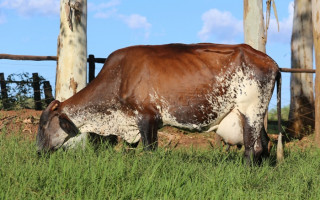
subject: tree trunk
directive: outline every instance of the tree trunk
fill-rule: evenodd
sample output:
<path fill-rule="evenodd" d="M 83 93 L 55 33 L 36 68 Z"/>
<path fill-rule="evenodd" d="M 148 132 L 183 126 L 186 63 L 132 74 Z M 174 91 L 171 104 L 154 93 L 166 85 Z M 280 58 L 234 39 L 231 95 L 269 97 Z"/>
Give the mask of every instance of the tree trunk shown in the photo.
<path fill-rule="evenodd" d="M 265 53 L 266 51 L 265 44 L 266 46 L 265 33 L 264 27 L 263 8 L 263 1 L 261 0 L 244 0 L 244 37 L 245 43 L 251 46 L 256 49 L 261 51 Z"/>
<path fill-rule="evenodd" d="M 265 53 L 266 51 L 266 40 L 264 27 L 263 8 L 263 1 L 261 0 L 244 0 L 244 37 L 245 43 L 256 49 Z M 267 122 L 268 122 L 267 118 L 267 113 L 266 113 L 264 122 L 264 126 L 267 133 Z"/>
<path fill-rule="evenodd" d="M 76 0 L 78 1 L 61 0 L 60 5 L 60 33 L 58 39 L 58 48 L 57 50 L 58 58 L 56 74 L 56 99 L 63 101 L 67 99 L 86 86 L 87 81 L 87 0 Z"/>
<path fill-rule="evenodd" d="M 315 125 L 315 141 L 318 147 L 320 148 L 320 0 L 312 0 L 312 10 L 313 30 L 313 34 L 315 50 L 316 68 L 315 92 L 316 99 L 315 100 L 315 120 L 316 118 Z"/>
<path fill-rule="evenodd" d="M 291 73 L 291 97 L 289 117 L 289 125 L 287 131 L 291 137 L 300 138 L 312 132 L 310 130 L 314 128 L 314 107 L 313 84 L 313 75 L 306 73 Z M 295 0 L 294 14 L 291 44 L 291 68 L 313 69 L 313 46 L 312 23 L 312 15 L 311 8 L 312 10 L 311 0 Z"/>

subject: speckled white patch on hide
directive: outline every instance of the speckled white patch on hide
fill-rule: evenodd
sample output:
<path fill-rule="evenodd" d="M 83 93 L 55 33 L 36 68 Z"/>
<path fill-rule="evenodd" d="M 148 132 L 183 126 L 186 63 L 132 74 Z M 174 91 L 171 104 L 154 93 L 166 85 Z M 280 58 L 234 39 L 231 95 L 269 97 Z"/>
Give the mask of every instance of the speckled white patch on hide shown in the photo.
<path fill-rule="evenodd" d="M 276 73 L 269 73 L 262 77 L 258 77 L 252 69 L 253 67 L 248 67 L 244 65 L 236 67 L 237 71 L 229 72 L 223 67 L 220 74 L 215 77 L 215 84 L 208 83 L 212 89 L 205 94 L 203 94 L 210 106 L 205 108 L 202 105 L 198 106 L 205 115 L 207 115 L 209 120 L 198 124 L 184 123 L 180 123 L 178 119 L 170 111 L 170 106 L 167 100 L 155 91 L 150 95 L 150 99 L 155 102 L 160 99 L 161 104 L 156 106 L 161 116 L 164 125 L 169 125 L 181 128 L 200 131 L 211 130 L 216 129 L 222 136 L 226 142 L 230 141 L 230 144 L 243 144 L 243 125 L 239 122 L 240 118 L 238 117 L 239 111 L 244 115 L 252 131 L 250 136 L 254 142 L 254 147 L 255 151 L 259 147 L 260 143 L 257 142 L 260 132 L 263 127 L 263 119 L 272 95 Z M 219 95 L 221 90 L 223 90 L 224 95 Z M 216 117 L 212 117 L 214 112 Z M 229 128 L 233 125 L 234 123 L 234 128 Z M 264 85 L 260 84 L 264 81 Z M 262 78 L 265 80 L 260 80 Z"/>
<path fill-rule="evenodd" d="M 65 112 L 68 116 L 68 113 L 72 113 L 70 119 L 74 122 L 81 132 L 92 132 L 97 134 L 106 136 L 111 135 L 116 135 L 122 138 L 129 143 L 134 143 L 139 141 L 141 136 L 140 136 L 138 127 L 137 122 L 137 116 L 129 116 L 120 110 L 108 110 L 108 114 L 96 112 L 95 109 L 88 109 L 80 111 L 74 113 L 70 110 L 73 108 L 65 109 Z"/>

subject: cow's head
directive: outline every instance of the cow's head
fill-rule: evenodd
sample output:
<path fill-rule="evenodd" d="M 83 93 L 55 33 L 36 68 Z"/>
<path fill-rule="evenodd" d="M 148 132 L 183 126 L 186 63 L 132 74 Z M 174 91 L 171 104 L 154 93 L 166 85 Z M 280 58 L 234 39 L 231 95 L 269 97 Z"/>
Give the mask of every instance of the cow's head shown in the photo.
<path fill-rule="evenodd" d="M 68 117 L 66 114 L 62 113 L 61 114 L 60 103 L 58 100 L 54 100 L 43 112 L 41 116 L 38 130 L 37 139 L 38 152 L 47 151 L 52 151 L 56 150 L 61 147 L 71 138 L 77 135 L 79 132 L 78 128 L 75 125 Z"/>

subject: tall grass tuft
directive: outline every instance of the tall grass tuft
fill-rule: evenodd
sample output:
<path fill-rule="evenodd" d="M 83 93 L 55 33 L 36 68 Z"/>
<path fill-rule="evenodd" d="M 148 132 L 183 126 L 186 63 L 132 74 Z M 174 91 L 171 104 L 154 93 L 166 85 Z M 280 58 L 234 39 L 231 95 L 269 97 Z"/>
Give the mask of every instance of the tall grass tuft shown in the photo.
<path fill-rule="evenodd" d="M 170 150 L 160 149 L 154 152 L 145 152 L 139 149 L 130 152 L 122 151 L 116 151 L 103 145 L 97 151 L 90 145 L 83 150 L 58 151 L 50 155 L 37 157 L 35 143 L 22 139 L 18 136 L 6 136 L 3 132 L 0 136 L 0 199 L 320 199 L 320 151 L 312 149 L 286 151 L 285 162 L 280 165 L 274 165 L 274 156 L 264 161 L 262 165 L 250 167 L 245 164 L 242 153 L 237 151 L 225 152 L 221 149 L 211 150 L 200 150 L 192 149 Z"/>

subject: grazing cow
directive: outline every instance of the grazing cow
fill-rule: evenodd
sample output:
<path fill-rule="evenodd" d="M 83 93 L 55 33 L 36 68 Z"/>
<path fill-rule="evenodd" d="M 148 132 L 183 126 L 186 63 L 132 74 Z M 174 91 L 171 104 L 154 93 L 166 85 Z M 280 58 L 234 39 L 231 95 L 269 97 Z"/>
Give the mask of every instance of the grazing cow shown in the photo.
<path fill-rule="evenodd" d="M 137 143 L 141 138 L 145 149 L 152 150 L 157 147 L 157 132 L 159 127 L 167 125 L 199 132 L 215 130 L 228 144 L 235 145 L 245 144 L 245 157 L 256 160 L 263 154 L 268 154 L 267 147 L 269 139 L 263 126 L 264 119 L 276 80 L 280 78 L 280 73 L 277 64 L 267 55 L 244 44 L 236 45 L 205 44 L 176 44 L 127 47 L 113 52 L 107 59 L 99 75 L 85 88 L 64 102 L 54 101 L 42 112 L 37 138 L 38 149 L 48 151 L 68 146 L 69 140 L 81 132 L 92 132 L 102 135 L 118 135 L 129 143 Z"/>

